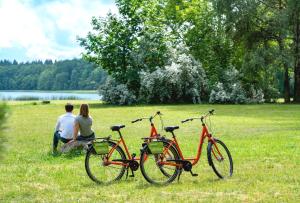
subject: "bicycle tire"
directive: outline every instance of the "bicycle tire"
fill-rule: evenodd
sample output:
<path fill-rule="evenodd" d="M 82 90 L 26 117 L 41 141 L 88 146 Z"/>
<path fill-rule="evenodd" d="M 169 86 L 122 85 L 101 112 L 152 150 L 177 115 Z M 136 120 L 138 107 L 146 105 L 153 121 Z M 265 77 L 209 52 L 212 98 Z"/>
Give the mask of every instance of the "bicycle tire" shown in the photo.
<path fill-rule="evenodd" d="M 96 173 L 95 175 L 92 169 L 91 171 L 90 161 L 92 156 L 96 156 L 100 158 L 100 157 L 104 155 L 97 155 L 94 150 L 94 148 L 90 148 L 87 152 L 86 154 L 85 161 L 85 168 L 88 175 L 90 179 L 99 184 L 108 184 L 117 181 L 121 179 L 125 172 L 126 168 L 125 166 L 121 166 L 120 171 L 116 176 L 115 178 L 113 177 L 112 177 L 113 179 L 108 181 L 100 180 L 97 178 Z M 122 160 L 126 160 L 126 156 L 123 150 L 120 146 L 117 146 L 115 150 L 119 155 Z M 115 147 L 116 143 L 109 141 L 107 141 L 110 147 Z M 102 166 L 100 167 L 104 167 L 106 166 Z"/>
<path fill-rule="evenodd" d="M 141 152 L 140 165 L 140 169 L 142 174 L 146 181 L 152 184 L 159 185 L 165 185 L 170 183 L 174 181 L 179 173 L 180 171 L 181 170 L 177 167 L 171 170 L 174 171 L 172 174 L 167 173 L 164 168 L 163 170 L 161 167 L 156 165 L 155 167 L 158 167 L 160 172 L 163 176 L 167 178 L 166 180 L 162 182 L 158 182 L 157 180 L 153 180 L 153 178 L 149 176 L 148 172 L 146 172 L 145 165 L 145 158 L 146 156 L 148 161 L 150 155 L 152 154 L 149 154 L 148 146 Z M 174 159 L 180 159 L 180 157 L 177 151 L 172 144 L 169 149 L 169 151 L 175 156 L 171 158 Z M 161 141 L 159 142 L 163 142 L 164 147 L 168 147 L 169 145 L 169 143 L 165 141 Z M 155 154 L 154 157 L 156 156 Z"/>
<path fill-rule="evenodd" d="M 229 167 L 227 172 L 223 173 L 225 172 L 221 172 L 221 170 L 216 166 L 218 162 L 220 163 L 224 161 L 225 159 L 220 161 L 215 158 L 215 155 L 212 156 L 212 152 L 214 144 L 210 141 L 208 144 L 207 151 L 208 162 L 217 176 L 222 179 L 227 177 L 231 177 L 233 173 L 233 161 L 230 152 L 226 146 L 221 140 L 215 139 L 215 143 L 218 144 L 218 149 L 223 152 L 226 152 L 227 157 L 229 162 Z M 222 155 L 224 159 L 224 153 Z M 227 176 L 226 174 L 227 173 Z"/>

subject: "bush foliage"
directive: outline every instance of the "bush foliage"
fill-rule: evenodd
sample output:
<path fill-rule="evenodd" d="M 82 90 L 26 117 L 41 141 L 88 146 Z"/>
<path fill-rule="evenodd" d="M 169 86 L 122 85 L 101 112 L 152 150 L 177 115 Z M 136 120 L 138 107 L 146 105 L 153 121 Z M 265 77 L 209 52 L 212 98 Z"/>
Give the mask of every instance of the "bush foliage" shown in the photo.
<path fill-rule="evenodd" d="M 136 97 L 130 92 L 125 84 L 120 84 L 113 79 L 112 77 L 108 77 L 105 83 L 99 87 L 99 93 L 102 97 L 102 100 L 108 103 L 113 104 L 124 105 L 128 105 L 132 104 L 136 102 Z"/>
<path fill-rule="evenodd" d="M 173 103 L 178 102 L 197 103 L 201 103 L 201 98 L 207 90 L 207 81 L 205 72 L 199 62 L 195 60 L 192 56 L 185 53 L 175 53 L 172 58 L 169 59 L 169 64 L 162 68 L 159 68 L 153 72 L 140 72 L 141 82 L 141 87 L 140 92 L 139 99 L 147 103 Z"/>
<path fill-rule="evenodd" d="M 238 71 L 236 69 L 232 68 L 232 69 L 225 71 L 225 73 L 223 79 L 223 84 L 222 82 L 218 82 L 213 88 L 210 94 L 209 98 L 209 102 L 212 103 L 226 104 L 227 103 L 235 104 L 254 103 L 262 103 L 266 100 L 264 100 L 264 95 L 261 89 L 257 89 L 256 91 L 252 85 L 249 90 L 246 90 L 243 86 L 240 80 L 240 75 Z"/>

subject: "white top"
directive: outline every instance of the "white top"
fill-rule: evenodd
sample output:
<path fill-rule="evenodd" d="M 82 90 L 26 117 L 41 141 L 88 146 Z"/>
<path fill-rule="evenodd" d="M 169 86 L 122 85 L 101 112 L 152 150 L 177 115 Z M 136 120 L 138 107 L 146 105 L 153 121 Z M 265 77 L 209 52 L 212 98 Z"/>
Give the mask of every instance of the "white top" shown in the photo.
<path fill-rule="evenodd" d="M 61 115 L 58 119 L 55 129 L 57 131 L 61 131 L 60 134 L 60 136 L 66 139 L 72 139 L 73 137 L 74 128 L 75 122 L 75 118 L 76 116 L 71 113 L 67 112 L 66 114 Z"/>

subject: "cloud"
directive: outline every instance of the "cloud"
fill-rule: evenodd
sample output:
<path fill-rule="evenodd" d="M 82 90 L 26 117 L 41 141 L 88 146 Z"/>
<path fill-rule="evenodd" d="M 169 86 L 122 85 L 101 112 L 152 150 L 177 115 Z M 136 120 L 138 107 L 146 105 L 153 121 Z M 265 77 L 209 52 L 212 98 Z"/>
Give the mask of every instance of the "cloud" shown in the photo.
<path fill-rule="evenodd" d="M 0 48 L 2 52 L 7 48 L 11 49 L 15 48 L 19 50 L 26 50 L 25 56 L 28 60 L 47 59 L 61 59 L 79 57 L 81 52 L 83 51 L 76 40 L 76 36 L 84 36 L 92 29 L 90 24 L 92 16 L 105 16 L 109 10 L 114 13 L 118 12 L 116 7 L 112 1 L 80 0 L 67 0 L 61 1 L 57 0 L 53 1 L 42 1 L 0 0 L 0 24 L 1 28 L 0 37 Z"/>

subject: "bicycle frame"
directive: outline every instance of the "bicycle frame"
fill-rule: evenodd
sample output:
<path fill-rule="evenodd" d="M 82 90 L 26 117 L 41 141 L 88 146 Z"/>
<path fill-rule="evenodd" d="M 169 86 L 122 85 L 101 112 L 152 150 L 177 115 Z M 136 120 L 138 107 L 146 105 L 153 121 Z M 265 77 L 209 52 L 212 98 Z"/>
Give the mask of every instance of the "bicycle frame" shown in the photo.
<path fill-rule="evenodd" d="M 110 150 L 106 158 L 108 160 L 111 156 L 113 152 L 118 146 L 123 145 L 126 154 L 128 158 L 128 160 L 140 160 L 140 157 L 132 157 L 130 153 L 129 152 L 128 148 L 124 139 L 120 131 L 118 131 L 118 132 L 120 139 L 119 139 L 114 147 L 110 149 Z M 150 138 L 155 138 L 159 136 L 159 135 L 155 126 L 154 123 L 153 124 L 151 120 L 151 125 Z M 110 165 L 110 164 L 119 165 L 128 166 L 128 163 L 118 162 L 120 161 L 107 161 L 105 164 Z M 149 142 L 150 142 L 150 140 L 146 141 Z"/>
<path fill-rule="evenodd" d="M 110 149 L 110 150 L 106 158 L 108 160 L 109 160 L 109 159 L 114 151 L 118 146 L 123 145 L 123 146 L 125 150 L 126 156 L 127 156 L 129 160 L 139 160 L 139 158 L 133 159 L 130 153 L 129 152 L 128 148 L 124 139 L 120 131 L 118 131 L 118 133 L 120 137 L 120 139 L 119 139 L 114 147 Z M 107 161 L 106 164 L 109 165 L 111 164 L 118 165 L 128 166 L 128 163 L 118 162 L 120 161 Z"/>
<path fill-rule="evenodd" d="M 200 135 L 200 139 L 198 147 L 197 154 L 195 158 L 184 158 L 183 154 L 181 150 L 175 135 L 173 131 L 172 133 L 173 139 L 168 146 L 163 151 L 163 155 L 164 155 L 168 152 L 169 148 L 173 145 L 176 148 L 181 159 L 181 160 L 186 161 L 191 161 L 192 165 L 196 165 L 198 162 L 201 156 L 202 151 L 202 147 L 205 139 L 207 137 L 210 142 L 212 142 L 221 158 L 223 158 L 217 146 L 213 137 L 209 132 L 207 127 L 204 122 L 203 124 L 202 122 L 202 131 Z M 162 161 L 158 163 L 161 165 L 165 165 L 176 166 L 180 167 L 183 165 L 166 161 Z M 213 154 L 216 158 L 216 155 L 214 151 L 213 150 Z"/>

